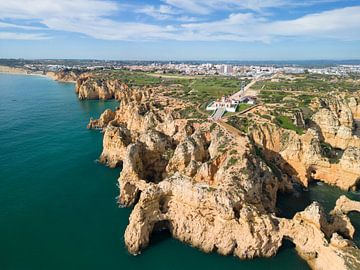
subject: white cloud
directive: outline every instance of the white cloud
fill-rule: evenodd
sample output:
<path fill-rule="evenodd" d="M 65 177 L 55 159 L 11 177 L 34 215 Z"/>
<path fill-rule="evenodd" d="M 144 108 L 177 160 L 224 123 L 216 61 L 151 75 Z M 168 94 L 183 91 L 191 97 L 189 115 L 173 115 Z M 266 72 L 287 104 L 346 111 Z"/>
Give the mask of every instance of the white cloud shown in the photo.
<path fill-rule="evenodd" d="M 25 25 L 21 25 L 10 23 L 0 22 L 0 28 L 15 28 L 29 30 L 42 30 L 45 28 L 41 27 L 38 27 Z"/>
<path fill-rule="evenodd" d="M 171 38 L 171 32 L 174 30 L 172 26 L 164 27 L 155 25 L 140 23 L 134 23 L 118 22 L 107 19 L 87 20 L 89 19 L 72 19 L 65 21 L 55 18 L 43 20 L 43 23 L 53 30 L 57 30 L 81 33 L 98 39 L 111 40 L 124 40 L 159 39 L 166 39 Z"/>
<path fill-rule="evenodd" d="M 162 24 L 138 22 L 135 18 L 131 21 L 121 21 L 120 12 L 127 8 L 126 12 L 130 12 L 130 6 L 121 5 L 109 0 L 64 0 L 60 1 L 44 0 L 24 0 L 10 1 L 0 0 L 0 28 L 16 28 L 25 30 L 29 33 L 0 32 L 2 37 L 15 38 L 41 39 L 48 38 L 43 33 L 36 33 L 37 30 L 58 31 L 74 32 L 98 39 L 112 40 L 195 40 L 214 41 L 218 40 L 271 42 L 271 40 L 281 37 L 301 37 L 332 38 L 340 40 L 360 40 L 360 6 L 331 10 L 315 14 L 311 14 L 292 20 L 273 20 L 254 10 L 275 6 L 287 5 L 290 0 L 211 0 L 205 1 L 201 0 L 164 0 L 164 4 L 157 7 L 147 5 L 142 7 L 133 8 L 132 13 L 146 14 L 159 20 L 165 20 Z M 193 22 L 207 16 L 191 17 L 180 8 L 184 8 L 203 14 L 210 12 L 214 9 L 229 9 L 233 7 L 235 11 L 224 19 L 205 22 Z M 304 0 L 302 4 L 308 4 L 318 2 L 315 0 Z M 236 8 L 245 8 L 248 12 L 238 12 Z M 30 26 L 29 23 L 36 23 L 36 26 Z"/>
<path fill-rule="evenodd" d="M 16 1 L 0 0 L 0 18 L 31 19 L 39 19 L 55 17 L 67 18 L 92 17 L 107 16 L 119 9 L 119 7 L 116 3 L 111 1 L 91 0 L 63 0 L 59 1 L 47 0 L 16 0 Z"/>
<path fill-rule="evenodd" d="M 40 40 L 49 39 L 50 37 L 40 33 L 23 33 L 5 32 L 0 32 L 0 40 Z"/>
<path fill-rule="evenodd" d="M 334 2 L 340 2 L 343 0 L 205 0 L 162 0 L 167 4 L 186 11 L 196 14 L 208 14 L 220 10 L 229 10 L 236 11 L 240 10 L 261 11 L 265 9 L 276 8 L 283 8 L 314 5 L 323 3 Z"/>
<path fill-rule="evenodd" d="M 179 14 L 179 11 L 176 10 L 170 6 L 166 5 L 161 5 L 158 7 L 148 5 L 139 8 L 135 10 L 135 12 L 145 14 L 159 20 L 165 20 L 170 19 L 174 16 L 173 15 Z"/>
<path fill-rule="evenodd" d="M 198 18 L 185 15 L 182 14 L 182 11 L 171 6 L 167 5 L 161 5 L 158 7 L 153 6 L 149 5 L 134 9 L 136 13 L 144 14 L 151 17 L 156 19 L 157 20 L 168 20 L 184 22 L 192 22 L 200 20 Z"/>
<path fill-rule="evenodd" d="M 320 13 L 307 15 L 294 20 L 272 21 L 268 21 L 266 18 L 257 16 L 252 13 L 245 13 L 231 14 L 227 19 L 205 23 L 185 24 L 181 26 L 191 32 L 201 40 L 219 40 L 260 41 L 269 42 L 271 39 L 279 37 L 303 37 L 330 38 L 342 40 L 360 40 L 360 6 L 332 10 Z"/>

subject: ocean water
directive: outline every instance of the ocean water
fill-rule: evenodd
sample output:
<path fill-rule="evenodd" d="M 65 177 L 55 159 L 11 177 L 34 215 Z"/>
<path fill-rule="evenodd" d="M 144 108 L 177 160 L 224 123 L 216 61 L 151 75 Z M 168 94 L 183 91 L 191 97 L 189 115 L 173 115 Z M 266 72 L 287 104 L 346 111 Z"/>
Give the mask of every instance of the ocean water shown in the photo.
<path fill-rule="evenodd" d="M 102 149 L 102 136 L 99 132 L 86 130 L 86 125 L 90 117 L 98 117 L 103 110 L 117 106 L 116 102 L 88 101 L 79 101 L 74 92 L 74 85 L 70 83 L 59 83 L 44 77 L 0 74 L 0 270 L 95 269 L 182 269 L 267 269 L 309 269 L 306 263 L 298 257 L 293 247 L 287 244 L 282 248 L 277 256 L 269 259 L 257 259 L 249 261 L 242 261 L 234 257 L 225 257 L 215 254 L 205 254 L 174 239 L 164 232 L 153 235 L 150 246 L 140 256 L 132 256 L 128 254 L 124 245 L 123 235 L 126 227 L 131 209 L 122 209 L 117 207 L 115 198 L 118 194 L 116 183 L 121 170 L 108 168 L 95 162 Z M 313 190 L 311 199 L 320 198 L 328 204 L 333 203 L 333 195 L 325 195 L 334 191 L 326 186 L 315 186 L 314 190 L 320 190 L 320 196 Z M 292 208 L 286 210 L 287 202 L 302 206 L 310 198 L 306 196 L 301 198 L 286 197 L 282 198 L 283 210 L 290 213 Z"/>

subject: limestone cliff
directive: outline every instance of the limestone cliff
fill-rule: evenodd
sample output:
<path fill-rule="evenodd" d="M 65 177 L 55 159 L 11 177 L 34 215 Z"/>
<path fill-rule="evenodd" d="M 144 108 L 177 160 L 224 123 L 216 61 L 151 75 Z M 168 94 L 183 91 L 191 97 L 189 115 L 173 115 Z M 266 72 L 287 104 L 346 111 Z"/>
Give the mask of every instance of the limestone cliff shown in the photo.
<path fill-rule="evenodd" d="M 284 239 L 288 239 L 294 243 L 300 255 L 315 269 L 355 269 L 359 268 L 360 252 L 350 241 L 355 231 L 345 211 L 358 210 L 358 204 L 340 201 L 332 214 L 332 218 L 329 222 L 320 206 L 316 202 L 290 219 L 276 217 L 276 204 L 278 192 L 292 191 L 292 181 L 300 181 L 307 187 L 309 177 L 322 173 L 325 181 L 331 182 L 333 178 L 324 174 L 333 165 L 348 179 L 333 183 L 347 189 L 355 184 L 354 176 L 357 172 L 358 149 L 347 147 L 338 164 L 331 164 L 328 158 L 323 156 L 320 143 L 321 139 L 317 129 L 310 129 L 303 135 L 280 129 L 269 123 L 253 130 L 251 139 L 228 131 L 222 126 L 204 119 L 183 119 L 179 111 L 194 105 L 165 95 L 167 89 L 159 88 L 126 89 L 116 92 L 121 105 L 116 111 L 105 111 L 99 120 L 92 120 L 89 124 L 89 128 L 102 128 L 104 133 L 103 151 L 99 160 L 114 168 L 122 163 L 122 171 L 119 180 L 120 194 L 118 203 L 122 206 L 134 206 L 125 233 L 125 243 L 130 253 L 137 254 L 148 245 L 153 231 L 166 229 L 176 238 L 206 252 L 217 252 L 224 255 L 234 255 L 242 259 L 258 257 L 269 257 L 276 254 Z"/>
<path fill-rule="evenodd" d="M 351 146 L 356 147 L 360 147 L 360 137 L 354 135 L 353 132 L 355 128 L 355 120 L 354 115 L 358 117 L 359 111 L 359 106 L 355 98 L 351 98 L 348 100 L 343 97 L 339 96 L 335 98 L 320 99 L 318 103 L 318 110 L 312 117 L 313 122 L 317 125 L 317 129 L 321 132 L 325 142 L 330 143 L 333 147 L 345 150 L 346 148 Z"/>
<path fill-rule="evenodd" d="M 312 179 L 320 180 L 332 185 L 337 186 L 345 190 L 356 188 L 359 182 L 360 172 L 360 148 L 353 147 L 349 147 L 339 154 L 336 160 L 324 156 L 321 144 L 320 134 L 314 129 L 308 129 L 306 133 L 302 135 L 298 135 L 295 131 L 281 129 L 274 124 L 266 123 L 256 127 L 251 130 L 251 137 L 256 144 L 261 148 L 267 160 L 275 165 L 277 165 L 280 171 L 284 173 L 294 181 L 301 182 L 306 188 Z"/>
<path fill-rule="evenodd" d="M 114 99 L 118 99 L 121 91 L 127 90 L 128 86 L 119 80 L 115 79 L 105 79 L 93 74 L 89 74 L 85 73 L 78 78 L 76 82 L 76 92 L 78 95 L 79 99 L 99 99 L 103 100 Z"/>
<path fill-rule="evenodd" d="M 334 97 L 336 98 L 321 99 L 317 100 L 313 109 L 317 110 L 312 117 L 313 122 L 303 135 L 298 135 L 295 131 L 283 129 L 273 123 L 267 122 L 255 125 L 250 130 L 250 136 L 253 142 L 258 146 L 265 156 L 266 160 L 278 167 L 279 170 L 294 181 L 299 182 L 307 188 L 309 181 L 314 179 L 323 181 L 329 184 L 337 186 L 345 190 L 356 189 L 360 181 L 360 137 L 353 133 L 354 119 L 352 112 L 357 110 L 357 103 L 351 99 L 348 101 L 342 97 Z"/>
<path fill-rule="evenodd" d="M 353 227 L 350 221 L 346 215 L 347 211 L 342 211 L 343 209 L 347 210 L 360 212 L 360 207 L 359 202 L 355 202 L 350 200 L 345 197 L 342 197 L 337 201 L 336 206 L 331 215 L 331 222 L 329 222 L 321 206 L 316 202 L 307 207 L 304 211 L 296 214 L 292 220 L 284 219 L 280 220 L 279 226 L 283 237 L 293 242 L 296 246 L 299 255 L 305 259 L 313 269 L 360 269 L 360 251 L 350 239 L 353 237 Z"/>
<path fill-rule="evenodd" d="M 75 82 L 82 73 L 82 71 L 78 70 L 60 70 L 62 71 L 52 72 L 47 72 L 46 75 L 51 78 L 57 81 L 64 82 Z"/>

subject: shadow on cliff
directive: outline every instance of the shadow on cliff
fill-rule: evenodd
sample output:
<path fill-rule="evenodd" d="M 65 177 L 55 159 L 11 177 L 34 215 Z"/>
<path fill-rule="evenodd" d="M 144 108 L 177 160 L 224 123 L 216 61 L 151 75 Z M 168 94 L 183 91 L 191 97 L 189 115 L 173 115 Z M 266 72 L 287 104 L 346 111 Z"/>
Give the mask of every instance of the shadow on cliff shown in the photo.
<path fill-rule="evenodd" d="M 278 153 L 274 151 L 268 149 L 260 148 L 259 146 L 255 146 L 256 155 L 258 155 L 266 164 L 271 170 L 278 180 L 282 187 L 278 191 L 276 204 L 277 214 L 278 217 L 292 218 L 296 212 L 304 210 L 311 202 L 310 195 L 306 191 L 303 185 L 298 176 L 298 172 Z M 308 186 L 315 185 L 310 183 Z"/>
<path fill-rule="evenodd" d="M 356 245 L 360 246 L 360 213 L 358 212 L 350 212 L 348 215 L 349 219 L 350 217 L 351 222 L 355 228 L 354 241 L 356 244 Z"/>
<path fill-rule="evenodd" d="M 293 218 L 296 213 L 302 211 L 313 202 L 311 198 L 310 193 L 305 190 L 300 186 L 296 186 L 294 192 L 292 193 L 278 193 L 277 203 L 276 205 L 278 212 L 277 211 L 277 216 L 290 219 Z M 317 184 L 313 182 L 309 184 L 309 188 L 312 188 L 310 187 Z"/>
<path fill-rule="evenodd" d="M 277 178 L 282 188 L 278 190 L 276 206 L 277 212 L 277 216 L 287 218 L 292 218 L 297 212 L 302 211 L 312 202 L 309 194 L 304 187 L 298 176 L 298 172 L 278 153 L 274 151 L 268 149 L 260 148 L 259 146 L 255 146 L 256 154 L 264 161 L 274 174 Z M 311 182 L 310 181 L 309 188 L 317 183 Z"/>
<path fill-rule="evenodd" d="M 152 232 L 150 236 L 150 241 L 149 246 L 150 248 L 156 246 L 156 245 L 160 245 L 163 243 L 172 239 L 171 229 L 171 224 L 167 221 L 161 221 L 156 223 Z"/>

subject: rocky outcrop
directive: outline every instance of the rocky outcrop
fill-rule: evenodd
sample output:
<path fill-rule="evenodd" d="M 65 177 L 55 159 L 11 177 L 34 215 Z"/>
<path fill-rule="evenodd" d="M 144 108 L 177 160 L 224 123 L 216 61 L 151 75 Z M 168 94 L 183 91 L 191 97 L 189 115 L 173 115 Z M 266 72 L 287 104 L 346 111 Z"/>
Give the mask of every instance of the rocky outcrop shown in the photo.
<path fill-rule="evenodd" d="M 305 122 L 303 113 L 300 109 L 299 111 L 296 111 L 293 115 L 293 121 L 294 125 L 300 128 L 305 128 Z"/>
<path fill-rule="evenodd" d="M 356 99 L 352 97 L 349 101 L 345 98 L 339 96 L 335 98 L 320 99 L 318 103 L 319 107 L 318 111 L 312 116 L 312 120 L 317 126 L 317 127 L 324 139 L 324 141 L 330 144 L 335 148 L 345 149 L 351 146 L 356 147 L 360 147 L 360 137 L 353 135 L 354 126 L 355 125 L 353 112 L 358 115 L 358 107 Z"/>
<path fill-rule="evenodd" d="M 170 146 L 168 141 L 156 139 L 156 147 L 146 144 L 134 143 L 128 146 L 128 154 L 124 161 L 123 170 L 119 179 L 120 185 L 120 203 L 127 206 L 136 201 L 135 197 L 141 195 L 130 217 L 130 221 L 125 233 L 125 242 L 130 252 L 135 254 L 148 245 L 151 234 L 154 229 L 165 228 L 169 230 L 175 238 L 188 243 L 207 252 L 215 251 L 225 255 L 234 254 L 240 258 L 267 257 L 274 255 L 281 244 L 281 236 L 277 235 L 276 224 L 269 213 L 275 211 L 276 193 L 283 186 L 273 176 L 263 161 L 252 153 L 251 146 L 245 137 L 237 143 L 233 138 L 225 136 L 222 139 L 219 133 L 225 132 L 218 128 L 210 132 L 207 126 L 203 126 L 204 134 L 200 131 L 196 131 L 177 145 L 174 150 L 172 155 L 165 157 L 165 152 Z M 230 143 L 237 152 L 232 154 L 219 152 L 219 146 L 225 147 L 224 143 Z M 155 173 L 148 174 L 149 164 L 154 168 L 163 172 L 156 177 Z M 155 165 L 161 161 L 162 156 L 164 162 L 163 166 Z"/>
<path fill-rule="evenodd" d="M 336 202 L 336 205 L 332 212 L 334 214 L 347 214 L 350 212 L 357 211 L 355 212 L 360 212 L 360 202 L 351 200 L 349 199 L 345 196 L 341 196 Z"/>
<path fill-rule="evenodd" d="M 106 109 L 101 115 L 99 119 L 95 119 L 91 118 L 89 123 L 87 126 L 88 129 L 102 129 L 106 127 L 110 122 L 110 121 L 114 120 L 116 113 L 109 109 Z"/>
<path fill-rule="evenodd" d="M 350 209 L 353 211 L 359 211 L 358 202 L 354 202 L 346 198 L 342 197 L 336 202 L 336 211 L 332 211 L 331 222 L 328 222 L 326 215 L 320 205 L 316 202 L 307 207 L 304 211 L 296 214 L 293 219 L 289 220 L 285 219 L 281 220 L 279 225 L 282 236 L 294 243 L 300 256 L 306 260 L 313 269 L 360 269 L 360 251 L 350 239 L 354 236 L 347 229 L 353 230 L 350 220 L 343 213 L 338 211 L 338 208 L 345 200 L 347 204 L 353 204 L 358 206 Z M 346 235 L 348 239 L 341 236 Z"/>
<path fill-rule="evenodd" d="M 314 179 L 323 181 L 326 183 L 337 186 L 345 190 L 356 188 L 359 182 L 360 172 L 360 160 L 359 158 L 360 148 L 350 147 L 345 150 L 337 160 L 333 160 L 323 155 L 321 144 L 320 136 L 315 129 L 308 129 L 306 133 L 302 135 L 298 135 L 294 131 L 282 129 L 273 124 L 266 123 L 251 129 L 251 138 L 260 148 L 269 162 L 277 166 L 280 171 L 285 174 L 294 181 L 299 182 L 307 188 L 309 181 Z"/>
<path fill-rule="evenodd" d="M 327 100 L 320 99 L 315 103 L 318 110 L 312 118 L 315 124 L 302 135 L 297 134 L 295 131 L 283 129 L 272 123 L 266 122 L 258 125 L 254 125 L 250 130 L 250 136 L 255 144 L 261 149 L 267 161 L 275 166 L 277 166 L 280 172 L 286 175 L 294 181 L 299 182 L 306 187 L 311 180 L 319 180 L 329 184 L 337 186 L 344 190 L 355 189 L 359 186 L 360 178 L 360 137 L 352 134 L 352 129 L 354 122 L 352 112 L 344 98 L 339 97 Z"/>
<path fill-rule="evenodd" d="M 62 82 L 76 82 L 78 78 L 83 72 L 84 71 L 78 70 L 60 70 L 62 71 L 52 72 L 47 72 L 46 75 L 54 80 Z"/>
<path fill-rule="evenodd" d="M 127 90 L 128 86 L 117 79 L 106 79 L 100 77 L 93 74 L 82 74 L 76 82 L 76 92 L 80 100 L 87 99 L 99 99 L 103 100 L 114 99 L 118 99 L 121 91 Z"/>
<path fill-rule="evenodd" d="M 360 99 L 355 97 L 349 97 L 348 100 L 348 105 L 351 111 L 354 118 L 355 119 L 359 119 L 360 121 Z"/>
<path fill-rule="evenodd" d="M 357 249 L 352 245 L 351 238 L 354 233 L 354 229 L 344 212 L 334 212 L 329 222 L 319 205 L 315 203 L 290 219 L 280 218 L 275 215 L 278 192 L 291 191 L 292 171 L 306 186 L 310 167 L 315 166 L 325 167 L 330 164 L 329 160 L 321 155 L 319 134 L 314 128 L 301 136 L 293 132 L 276 131 L 275 127 L 269 125 L 253 131 L 252 140 L 235 132 L 230 132 L 222 126 L 204 119 L 182 119 L 179 110 L 192 106 L 192 104 L 163 95 L 165 90 L 160 88 L 144 88 L 119 91 L 120 108 L 113 112 L 105 112 L 100 119 L 91 121 L 89 128 L 102 128 L 104 132 L 103 151 L 99 160 L 114 168 L 122 163 L 122 171 L 119 180 L 120 194 L 117 200 L 122 207 L 134 206 L 124 237 L 126 246 L 131 254 L 138 254 L 148 246 L 153 232 L 159 230 L 168 230 L 173 237 L 207 252 L 217 252 L 223 255 L 234 255 L 242 259 L 274 256 L 285 239 L 291 240 L 300 254 L 315 269 L 330 269 L 333 265 L 341 269 L 356 269 L 360 255 Z M 356 167 L 342 164 L 356 156 L 356 150 L 346 154 L 347 158 L 337 166 L 344 166 L 350 171 Z M 276 158 L 274 162 L 268 162 L 271 155 Z M 259 147 L 262 147 L 268 151 L 259 151 Z"/>

